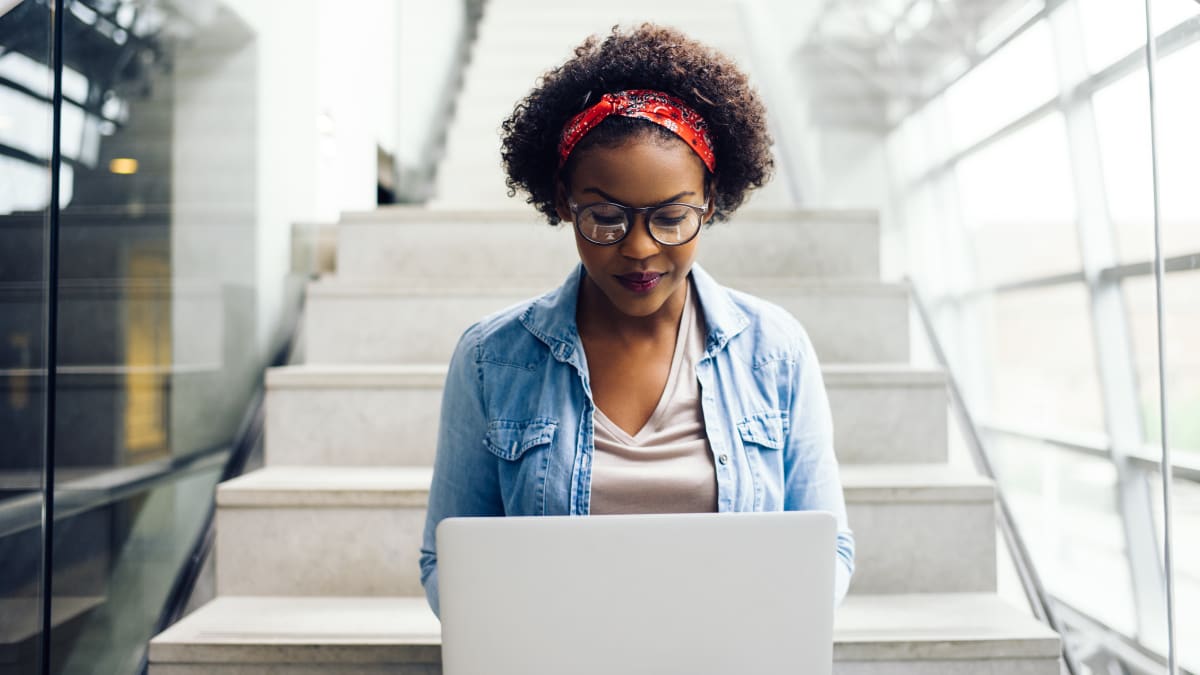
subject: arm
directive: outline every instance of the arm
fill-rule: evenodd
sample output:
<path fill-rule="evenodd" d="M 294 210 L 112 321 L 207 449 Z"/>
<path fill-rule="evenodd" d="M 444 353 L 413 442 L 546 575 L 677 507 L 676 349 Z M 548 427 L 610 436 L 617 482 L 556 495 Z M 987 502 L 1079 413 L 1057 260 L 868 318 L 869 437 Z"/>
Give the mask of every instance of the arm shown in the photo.
<path fill-rule="evenodd" d="M 785 510 L 818 510 L 833 513 L 837 521 L 835 564 L 834 605 L 839 605 L 846 594 L 854 569 L 854 538 L 849 526 L 833 441 L 833 428 L 828 399 L 816 354 L 807 336 L 803 335 L 802 343 L 793 374 L 793 393 L 789 414 L 790 425 L 785 452 Z"/>
<path fill-rule="evenodd" d="M 450 363 L 443 394 L 436 455 L 420 558 L 421 578 L 431 610 L 440 617 L 435 530 L 441 520 L 448 517 L 504 515 L 494 456 L 487 452 L 482 445 L 486 433 L 487 421 L 483 405 L 481 373 L 475 358 L 475 351 L 478 338 L 473 326 L 460 339 Z"/>

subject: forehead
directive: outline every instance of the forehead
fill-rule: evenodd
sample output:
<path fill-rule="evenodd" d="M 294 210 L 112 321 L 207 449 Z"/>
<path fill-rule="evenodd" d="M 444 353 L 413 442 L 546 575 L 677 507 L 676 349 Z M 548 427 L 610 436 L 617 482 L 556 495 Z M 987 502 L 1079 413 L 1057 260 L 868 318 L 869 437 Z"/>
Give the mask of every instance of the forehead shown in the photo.
<path fill-rule="evenodd" d="M 571 190 L 577 196 L 591 196 L 601 192 L 626 205 L 637 206 L 659 203 L 689 192 L 698 197 L 703 194 L 705 173 L 702 161 L 682 140 L 648 137 L 631 139 L 614 146 L 593 146 L 580 154 L 571 176 Z"/>

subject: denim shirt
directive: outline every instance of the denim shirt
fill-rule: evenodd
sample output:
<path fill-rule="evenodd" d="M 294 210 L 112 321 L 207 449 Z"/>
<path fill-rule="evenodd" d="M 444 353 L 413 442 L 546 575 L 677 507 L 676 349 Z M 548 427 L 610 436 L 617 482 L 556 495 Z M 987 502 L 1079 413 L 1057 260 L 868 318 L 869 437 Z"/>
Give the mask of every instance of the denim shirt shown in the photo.
<path fill-rule="evenodd" d="M 443 396 L 436 456 L 420 560 L 421 578 L 431 609 L 439 613 L 435 528 L 443 518 L 461 516 L 546 515 L 585 515 L 589 514 L 594 408 L 587 365 L 576 323 L 577 298 L 584 271 L 580 264 L 558 289 L 483 319 L 464 332 L 451 359 Z M 849 527 L 834 449 L 831 416 L 818 360 L 805 331 L 789 313 L 771 303 L 718 285 L 698 264 L 690 272 L 707 326 L 706 352 L 697 365 L 705 426 L 715 463 L 719 512 L 818 510 L 834 513 L 838 524 L 833 603 L 841 603 L 854 569 L 854 539 Z"/>

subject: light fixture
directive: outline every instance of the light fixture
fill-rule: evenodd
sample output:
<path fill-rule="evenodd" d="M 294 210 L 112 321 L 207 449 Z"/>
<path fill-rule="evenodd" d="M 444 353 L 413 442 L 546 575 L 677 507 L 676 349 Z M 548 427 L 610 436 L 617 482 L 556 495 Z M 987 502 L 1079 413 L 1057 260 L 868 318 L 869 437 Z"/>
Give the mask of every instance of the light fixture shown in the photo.
<path fill-rule="evenodd" d="M 138 160 L 131 158 L 115 158 L 110 161 L 109 166 L 111 172 L 115 174 L 124 175 L 129 175 L 136 174 L 138 170 Z"/>

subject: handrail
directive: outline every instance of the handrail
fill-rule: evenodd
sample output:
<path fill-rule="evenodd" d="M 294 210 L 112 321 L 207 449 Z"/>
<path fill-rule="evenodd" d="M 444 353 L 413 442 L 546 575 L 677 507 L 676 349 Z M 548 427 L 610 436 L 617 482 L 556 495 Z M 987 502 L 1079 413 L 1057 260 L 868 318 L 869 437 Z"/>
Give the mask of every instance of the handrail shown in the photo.
<path fill-rule="evenodd" d="M 1159 675 L 1167 664 L 1167 659 L 1163 655 L 1148 649 L 1145 645 L 1114 629 L 1101 623 L 1074 605 L 1055 595 L 1049 595 L 1050 599 L 1066 623 L 1083 627 L 1090 638 L 1119 659 L 1126 668 L 1133 668 L 1135 673 Z M 1178 675 L 1200 675 L 1200 673 L 1180 667 Z"/>
<path fill-rule="evenodd" d="M 1033 564 L 1028 550 L 1018 530 L 1008 502 L 1001 490 L 997 489 L 995 494 L 997 506 L 997 522 L 1011 552 L 1018 576 L 1035 616 L 1060 634 L 1062 658 L 1067 672 L 1072 675 L 1080 672 L 1070 652 L 1061 623 L 1053 610 L 1047 593 Z M 952 405 L 978 470 L 998 485 L 997 477 L 988 457 L 981 434 L 970 413 L 936 332 L 926 306 L 914 281 L 906 277 L 911 292 L 911 296 L 935 357 L 945 372 Z"/>
<path fill-rule="evenodd" d="M 219 446 L 182 456 L 99 472 L 77 480 L 57 483 L 55 491 L 55 521 L 117 502 L 131 495 L 147 491 L 181 475 L 207 469 L 222 463 L 229 450 L 228 446 Z M 41 525 L 41 492 L 31 492 L 29 496 L 17 497 L 0 502 L 0 538 Z"/>

